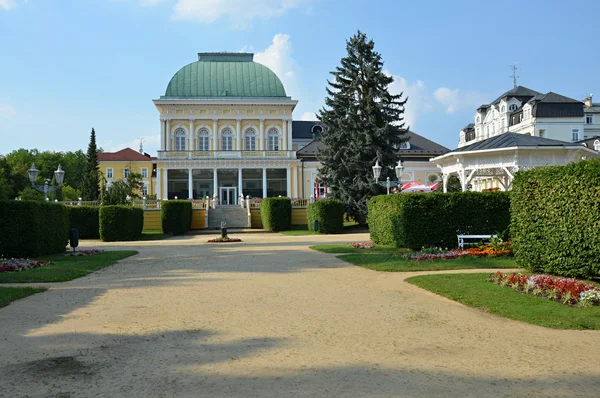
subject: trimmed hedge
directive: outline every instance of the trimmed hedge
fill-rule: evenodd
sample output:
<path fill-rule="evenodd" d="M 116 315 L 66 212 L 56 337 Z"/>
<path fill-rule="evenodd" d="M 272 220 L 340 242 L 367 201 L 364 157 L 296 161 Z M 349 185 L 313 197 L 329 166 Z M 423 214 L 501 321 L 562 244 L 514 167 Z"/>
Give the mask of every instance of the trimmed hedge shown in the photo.
<path fill-rule="evenodd" d="M 507 230 L 510 224 L 510 198 L 508 192 L 458 192 L 456 193 L 423 193 L 384 195 L 373 197 L 369 202 L 368 221 L 371 239 L 375 244 L 390 245 L 418 250 L 425 246 L 448 247 L 457 247 L 457 234 L 488 234 L 501 233 Z"/>
<path fill-rule="evenodd" d="M 342 202 L 334 199 L 324 199 L 322 200 L 318 200 L 310 204 L 307 211 L 308 225 L 308 229 L 313 232 L 314 222 L 316 220 L 319 222 L 318 233 L 329 234 L 343 233 L 344 221 L 344 206 Z"/>
<path fill-rule="evenodd" d="M 1 201 L 0 206 L 0 254 L 9 257 L 31 257 L 64 252 L 68 242 L 69 228 L 69 221 L 68 210 L 64 205 L 34 201 Z"/>
<path fill-rule="evenodd" d="M 169 200 L 167 201 L 162 201 L 161 208 L 161 220 L 163 233 L 169 233 L 174 235 L 178 235 L 186 233 L 190 229 L 192 220 L 192 202 L 185 200 Z"/>
<path fill-rule="evenodd" d="M 513 183 L 511 210 L 511 227 L 514 252 L 518 265 L 536 273 L 545 273 L 569 277 L 588 278 L 600 276 L 600 158 L 562 166 L 538 168 L 517 172 Z"/>
<path fill-rule="evenodd" d="M 291 199 L 286 197 L 278 197 L 276 198 L 267 198 L 263 199 L 260 209 L 261 219 L 264 229 L 276 232 L 290 229 L 291 225 L 291 214 L 292 212 Z"/>
<path fill-rule="evenodd" d="M 80 239 L 99 239 L 100 235 L 99 230 L 100 225 L 99 222 L 99 215 L 100 207 L 94 206 L 74 206 L 68 208 L 69 214 L 69 222 L 70 228 L 78 228 Z"/>
<path fill-rule="evenodd" d="M 104 241 L 130 241 L 137 240 L 141 237 L 143 226 L 144 215 L 142 209 L 123 205 L 100 206 L 99 216 L 100 226 L 100 238 Z"/>

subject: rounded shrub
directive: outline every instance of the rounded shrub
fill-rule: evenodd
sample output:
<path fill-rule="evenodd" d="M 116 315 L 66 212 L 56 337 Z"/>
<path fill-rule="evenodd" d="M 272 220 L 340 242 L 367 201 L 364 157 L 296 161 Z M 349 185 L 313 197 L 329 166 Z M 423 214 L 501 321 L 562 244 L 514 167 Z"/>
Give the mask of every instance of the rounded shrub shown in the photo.
<path fill-rule="evenodd" d="M 129 206 L 119 205 L 113 205 L 109 206 L 101 206 L 99 212 L 100 230 L 100 239 L 104 241 L 131 241 L 140 239 L 143 228 L 143 223 L 144 217 L 142 209 Z"/>
<path fill-rule="evenodd" d="M 192 202 L 185 200 L 169 200 L 167 201 L 163 201 L 161 205 L 161 220 L 163 232 L 175 235 L 185 234 L 190 229 L 192 220 Z"/>
<path fill-rule="evenodd" d="M 69 227 L 68 209 L 62 204 L 47 203 L 36 201 L 0 201 L 0 254 L 9 257 L 24 257 L 37 256 L 64 252 L 68 241 Z"/>
<path fill-rule="evenodd" d="M 325 234 L 335 234 L 343 232 L 344 212 L 345 214 L 343 202 L 333 199 L 322 199 L 310 204 L 307 211 L 308 225 L 308 229 L 312 231 L 314 230 L 314 224 L 315 220 L 318 221 L 318 230 L 317 232 Z"/>
<path fill-rule="evenodd" d="M 100 207 L 94 206 L 74 206 L 68 208 L 69 214 L 69 222 L 70 228 L 74 228 L 78 229 L 80 239 L 97 239 L 100 237 L 99 228 L 99 215 Z"/>
<path fill-rule="evenodd" d="M 288 230 L 291 226 L 291 214 L 292 212 L 291 199 L 286 197 L 279 197 L 277 198 L 267 198 L 263 199 L 260 209 L 261 219 L 264 229 L 274 232 Z"/>

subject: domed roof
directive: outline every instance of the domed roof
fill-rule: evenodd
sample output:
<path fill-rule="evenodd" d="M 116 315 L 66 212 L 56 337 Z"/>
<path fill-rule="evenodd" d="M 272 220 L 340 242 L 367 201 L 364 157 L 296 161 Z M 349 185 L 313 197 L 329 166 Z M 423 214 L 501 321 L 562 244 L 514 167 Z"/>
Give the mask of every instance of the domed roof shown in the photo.
<path fill-rule="evenodd" d="M 253 61 L 253 53 L 198 53 L 199 60 L 183 67 L 174 75 L 170 81 L 163 98 L 191 98 L 224 97 L 271 97 L 287 98 L 283 84 L 274 72 L 265 66 Z"/>

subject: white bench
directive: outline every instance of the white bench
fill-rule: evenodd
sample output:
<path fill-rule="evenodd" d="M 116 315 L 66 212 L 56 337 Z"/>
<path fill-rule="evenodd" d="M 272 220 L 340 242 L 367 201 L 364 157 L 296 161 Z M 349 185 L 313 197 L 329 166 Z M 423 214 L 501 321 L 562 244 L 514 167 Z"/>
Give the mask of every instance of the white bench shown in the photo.
<path fill-rule="evenodd" d="M 497 235 L 457 235 L 458 241 L 458 245 L 460 249 L 464 249 L 464 240 L 467 239 L 476 239 L 480 240 L 484 239 L 497 238 Z"/>

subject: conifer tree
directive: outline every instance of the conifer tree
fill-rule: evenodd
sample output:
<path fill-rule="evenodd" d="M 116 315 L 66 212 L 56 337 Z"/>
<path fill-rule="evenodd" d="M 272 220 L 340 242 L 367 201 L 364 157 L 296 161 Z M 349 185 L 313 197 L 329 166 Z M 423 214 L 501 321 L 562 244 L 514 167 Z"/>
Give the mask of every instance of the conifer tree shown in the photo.
<path fill-rule="evenodd" d="M 402 142 L 406 141 L 403 114 L 407 99 L 402 99 L 403 92 L 396 96 L 389 92 L 389 86 L 393 81 L 393 77 L 383 72 L 383 63 L 381 55 L 374 50 L 374 42 L 363 33 L 359 31 L 346 42 L 347 56 L 341 59 L 341 64 L 332 73 L 334 81 L 328 81 L 327 94 L 324 107 L 319 111 L 318 118 L 327 126 L 320 139 L 322 146 L 319 158 L 321 163 L 320 174 L 330 191 L 329 196 L 344 202 L 347 214 L 361 224 L 366 223 L 368 198 L 383 192 L 382 188 L 374 182 L 372 168 L 377 160 L 383 167 L 380 179 L 384 180 L 388 177 L 395 179 L 393 168 L 398 158 L 395 151 Z"/>
<path fill-rule="evenodd" d="M 100 176 L 98 156 L 97 154 L 96 137 L 94 129 L 92 128 L 90 140 L 86 156 L 87 161 L 83 177 L 81 192 L 83 199 L 87 201 L 95 201 L 99 199 L 100 195 Z"/>

